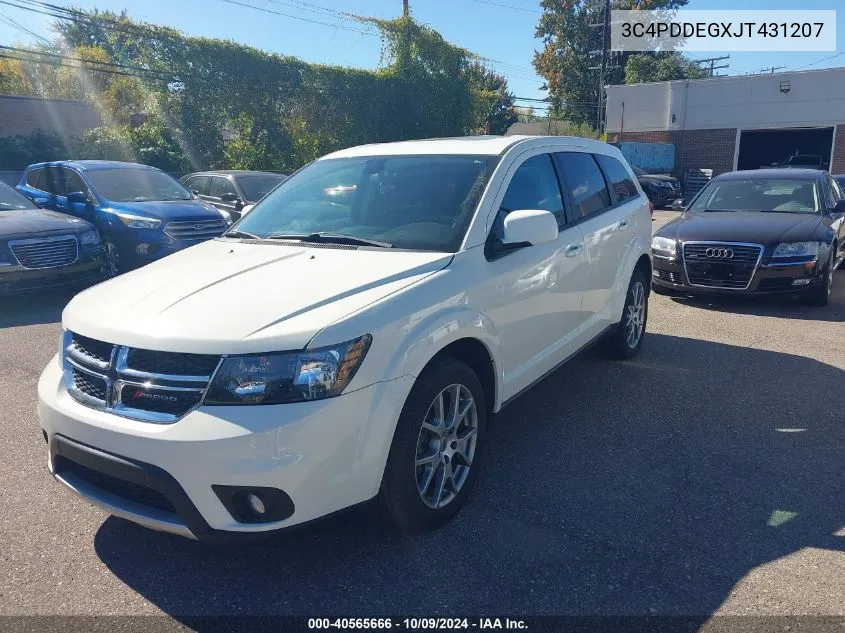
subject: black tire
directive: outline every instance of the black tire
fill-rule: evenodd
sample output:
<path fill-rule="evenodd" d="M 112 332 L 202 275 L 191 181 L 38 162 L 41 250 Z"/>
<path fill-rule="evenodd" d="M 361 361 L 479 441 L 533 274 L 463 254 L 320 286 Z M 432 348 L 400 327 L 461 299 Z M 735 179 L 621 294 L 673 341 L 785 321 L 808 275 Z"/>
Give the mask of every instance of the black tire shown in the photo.
<path fill-rule="evenodd" d="M 804 302 L 808 305 L 816 307 L 823 307 L 828 305 L 831 296 L 835 259 L 835 255 L 832 253 L 827 264 L 824 278 L 820 284 L 807 292 L 802 298 Z"/>
<path fill-rule="evenodd" d="M 404 534 L 415 534 L 437 528 L 452 519 L 464 504 L 484 465 L 488 417 L 484 390 L 476 373 L 466 364 L 456 359 L 447 357 L 431 363 L 418 378 L 407 399 L 397 424 L 378 497 L 381 510 L 387 521 L 395 528 Z M 477 423 L 474 450 L 469 470 L 457 492 L 444 507 L 432 508 L 423 501 L 417 482 L 418 470 L 417 461 L 423 423 L 439 393 L 453 385 L 463 385 L 474 399 Z M 456 459 L 452 465 L 461 463 Z"/>
<path fill-rule="evenodd" d="M 632 358 L 638 354 L 645 338 L 648 312 L 649 283 L 642 271 L 637 268 L 632 275 L 626 295 L 625 302 L 619 323 L 606 336 L 604 348 L 608 356 L 615 359 L 623 360 Z M 642 329 L 634 345 L 629 344 L 628 316 L 629 310 L 636 302 L 636 290 L 638 285 L 642 294 L 642 311 L 641 315 Z"/>

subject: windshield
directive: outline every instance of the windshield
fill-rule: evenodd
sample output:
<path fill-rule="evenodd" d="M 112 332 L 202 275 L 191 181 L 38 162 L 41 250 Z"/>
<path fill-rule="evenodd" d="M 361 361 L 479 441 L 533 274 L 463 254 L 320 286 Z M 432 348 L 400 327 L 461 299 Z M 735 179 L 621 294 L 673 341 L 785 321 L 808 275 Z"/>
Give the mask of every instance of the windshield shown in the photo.
<path fill-rule="evenodd" d="M 3 183 L 0 183 L 0 211 L 11 210 L 18 210 L 37 209 L 38 207 L 27 198 L 11 187 Z"/>
<path fill-rule="evenodd" d="M 120 202 L 134 202 L 187 200 L 192 198 L 192 194 L 169 175 L 155 169 L 139 168 L 106 168 L 87 171 L 87 175 L 100 195 L 111 201 Z"/>
<path fill-rule="evenodd" d="M 286 178 L 285 176 L 273 174 L 258 174 L 254 175 L 248 175 L 238 176 L 235 178 L 246 198 L 247 202 L 255 202 L 261 199 L 272 189 Z"/>
<path fill-rule="evenodd" d="M 818 213 L 820 206 L 817 191 L 813 182 L 808 180 L 779 178 L 750 178 L 743 179 L 712 180 L 686 211 L 690 212 L 729 211 L 779 212 L 800 213 Z"/>
<path fill-rule="evenodd" d="M 459 247 L 490 174 L 498 161 L 498 156 L 372 156 L 316 161 L 285 181 L 237 224 L 237 231 L 264 238 L 280 235 L 306 235 L 326 233 L 383 242 L 398 248 L 453 252 Z"/>

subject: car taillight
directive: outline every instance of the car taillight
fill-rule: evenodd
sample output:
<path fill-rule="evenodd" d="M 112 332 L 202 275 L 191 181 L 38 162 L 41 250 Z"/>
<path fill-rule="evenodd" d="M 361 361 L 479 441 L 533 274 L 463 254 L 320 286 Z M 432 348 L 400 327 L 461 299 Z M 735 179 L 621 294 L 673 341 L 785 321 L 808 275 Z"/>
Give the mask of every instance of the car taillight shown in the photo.
<path fill-rule="evenodd" d="M 654 213 L 655 209 L 654 205 L 649 199 L 648 203 L 650 216 L 653 218 Z"/>

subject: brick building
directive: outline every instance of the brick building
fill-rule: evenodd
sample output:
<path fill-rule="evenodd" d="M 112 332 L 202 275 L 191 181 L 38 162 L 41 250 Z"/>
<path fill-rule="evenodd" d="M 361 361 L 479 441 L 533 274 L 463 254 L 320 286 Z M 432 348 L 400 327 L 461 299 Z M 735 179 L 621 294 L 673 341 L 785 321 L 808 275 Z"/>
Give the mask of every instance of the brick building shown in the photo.
<path fill-rule="evenodd" d="M 675 174 L 682 176 L 690 169 L 712 169 L 714 175 L 736 169 L 753 169 L 769 166 L 817 161 L 820 167 L 836 173 L 845 173 L 845 67 L 822 70 L 613 86 L 607 88 L 607 132 L 609 141 L 668 143 L 675 144 Z"/>

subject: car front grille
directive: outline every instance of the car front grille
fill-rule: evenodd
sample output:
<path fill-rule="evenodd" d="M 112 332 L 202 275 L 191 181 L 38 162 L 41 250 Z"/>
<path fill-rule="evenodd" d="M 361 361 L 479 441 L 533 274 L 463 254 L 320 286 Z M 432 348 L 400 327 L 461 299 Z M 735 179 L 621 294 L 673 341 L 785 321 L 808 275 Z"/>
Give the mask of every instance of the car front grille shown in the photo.
<path fill-rule="evenodd" d="M 187 221 L 171 222 L 166 225 L 165 232 L 168 236 L 175 240 L 202 240 L 209 239 L 220 236 L 224 232 L 227 227 L 226 223 L 221 217 L 219 220 L 193 221 Z"/>
<path fill-rule="evenodd" d="M 67 331 L 63 341 L 63 363 L 66 388 L 72 397 L 82 404 L 141 421 L 160 423 L 175 422 L 199 404 L 221 359 L 220 355 L 209 355 L 167 352 L 119 346 Z"/>
<path fill-rule="evenodd" d="M 64 235 L 66 236 L 12 240 L 8 243 L 12 253 L 22 267 L 30 269 L 36 269 L 55 268 L 69 265 L 75 263 L 78 258 L 78 241 L 74 235 Z"/>
<path fill-rule="evenodd" d="M 692 286 L 738 290 L 743 290 L 749 287 L 761 259 L 763 250 L 762 245 L 741 243 L 717 242 L 686 242 L 683 246 L 683 259 L 687 278 Z"/>

